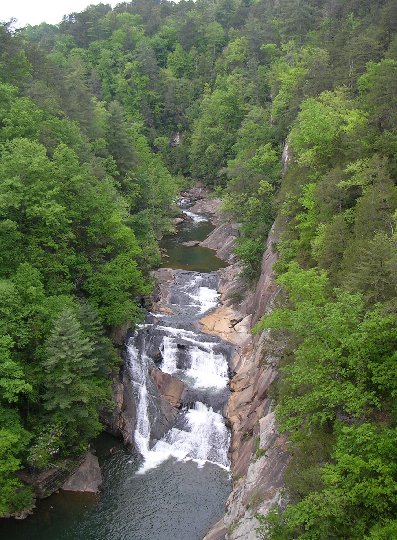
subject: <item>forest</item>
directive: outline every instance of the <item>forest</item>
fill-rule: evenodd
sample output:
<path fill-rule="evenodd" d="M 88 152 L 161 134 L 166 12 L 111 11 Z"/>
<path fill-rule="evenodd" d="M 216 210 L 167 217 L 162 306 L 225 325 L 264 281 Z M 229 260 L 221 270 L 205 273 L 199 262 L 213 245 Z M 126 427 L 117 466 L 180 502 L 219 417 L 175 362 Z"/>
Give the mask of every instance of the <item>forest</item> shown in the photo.
<path fill-rule="evenodd" d="M 18 479 L 20 469 L 43 470 L 66 458 L 79 455 L 102 429 L 101 412 L 112 408 L 111 375 L 119 369 L 120 360 L 114 336 L 118 328 L 142 321 L 145 298 L 152 292 L 151 270 L 160 264 L 159 239 L 172 231 L 178 191 L 199 181 L 222 199 L 224 215 L 241 226 L 236 252 L 244 264 L 244 278 L 252 285 L 257 280 L 266 239 L 274 221 L 282 232 L 276 271 L 284 295 L 276 309 L 259 322 L 256 329 L 271 328 L 286 334 L 289 346 L 273 389 L 279 428 L 289 436 L 292 459 L 286 473 L 286 506 L 261 519 L 258 536 L 275 540 L 355 539 L 390 540 L 397 537 L 397 62 L 397 2 L 391 0 L 183 0 L 135 0 L 115 6 L 100 4 L 65 16 L 58 25 L 43 24 L 15 30 L 12 20 L 0 25 L 0 495 L 0 517 L 30 505 L 32 491 Z"/>

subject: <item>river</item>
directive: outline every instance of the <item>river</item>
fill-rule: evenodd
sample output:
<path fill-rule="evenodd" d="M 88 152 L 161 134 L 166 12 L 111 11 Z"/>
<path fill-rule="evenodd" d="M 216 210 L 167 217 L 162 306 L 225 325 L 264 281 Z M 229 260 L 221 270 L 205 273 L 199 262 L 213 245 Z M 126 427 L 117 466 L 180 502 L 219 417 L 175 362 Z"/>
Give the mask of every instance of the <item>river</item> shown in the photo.
<path fill-rule="evenodd" d="M 231 489 L 228 454 L 230 436 L 222 414 L 228 395 L 228 360 L 231 350 L 228 345 L 199 331 L 197 320 L 218 304 L 216 270 L 226 265 L 210 250 L 197 246 L 191 247 L 183 246 L 181 242 L 202 240 L 214 229 L 206 217 L 192 213 L 186 200 L 184 209 L 187 219 L 180 225 L 178 235 L 164 239 L 163 246 L 169 254 L 163 265 L 175 269 L 169 307 L 173 313 L 148 314 L 145 323 L 138 328 L 127 344 L 127 358 L 133 381 L 132 388 L 137 406 L 137 419 L 134 436 L 138 452 L 129 450 L 111 436 L 104 434 L 96 441 L 95 447 L 101 466 L 104 479 L 100 495 L 60 492 L 39 503 L 35 514 L 22 521 L 0 520 L 0 538 L 7 540 L 201 540 L 210 527 L 223 515 L 225 501 Z M 152 408 L 151 387 L 153 383 L 147 373 L 154 360 L 163 372 L 175 375 L 186 384 L 184 404 L 176 417 L 174 424 L 158 441 L 153 440 L 151 429 Z"/>

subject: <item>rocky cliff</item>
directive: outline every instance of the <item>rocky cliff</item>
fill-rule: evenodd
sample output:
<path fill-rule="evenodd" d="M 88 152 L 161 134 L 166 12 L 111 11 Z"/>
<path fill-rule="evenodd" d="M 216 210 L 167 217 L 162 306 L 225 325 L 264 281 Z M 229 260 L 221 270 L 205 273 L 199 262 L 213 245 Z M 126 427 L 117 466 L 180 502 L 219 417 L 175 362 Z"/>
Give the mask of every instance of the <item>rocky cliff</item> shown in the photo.
<path fill-rule="evenodd" d="M 271 310 L 279 294 L 279 289 L 274 279 L 273 266 L 277 256 L 274 247 L 278 234 L 276 225 L 270 232 L 262 262 L 261 275 L 255 288 L 250 291 L 240 276 L 242 269 L 239 262 L 234 259 L 231 252 L 234 240 L 239 232 L 237 227 L 222 222 L 205 242 L 206 246 L 217 250 L 218 255 L 233 263 L 220 272 L 221 306 L 201 320 L 202 330 L 219 336 L 237 346 L 231 365 L 233 376 L 230 384 L 231 394 L 226 412 L 232 430 L 231 455 L 233 482 L 233 490 L 227 502 L 225 517 L 206 535 L 205 540 L 254 540 L 259 523 L 255 517 L 257 513 L 266 514 L 274 504 L 280 504 L 284 472 L 289 460 L 286 439 L 277 432 L 272 402 L 269 396 L 269 388 L 277 376 L 277 366 L 285 347 L 285 340 L 268 330 L 254 337 L 251 332 L 253 326 L 263 314 Z"/>

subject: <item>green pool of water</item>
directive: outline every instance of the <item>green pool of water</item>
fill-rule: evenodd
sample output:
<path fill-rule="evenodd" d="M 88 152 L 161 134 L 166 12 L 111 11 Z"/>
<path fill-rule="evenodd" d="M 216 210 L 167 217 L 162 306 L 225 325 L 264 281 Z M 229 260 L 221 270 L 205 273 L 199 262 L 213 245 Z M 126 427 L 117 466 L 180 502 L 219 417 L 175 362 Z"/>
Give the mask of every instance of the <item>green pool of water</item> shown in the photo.
<path fill-rule="evenodd" d="M 213 250 L 199 246 L 190 247 L 183 245 L 183 242 L 192 241 L 202 241 L 211 233 L 214 227 L 209 221 L 197 222 L 190 220 L 185 220 L 179 227 L 176 235 L 164 237 L 161 243 L 161 248 L 166 251 L 167 256 L 163 258 L 162 267 L 187 270 L 201 272 L 210 272 L 227 266 L 227 263 L 218 258 Z"/>

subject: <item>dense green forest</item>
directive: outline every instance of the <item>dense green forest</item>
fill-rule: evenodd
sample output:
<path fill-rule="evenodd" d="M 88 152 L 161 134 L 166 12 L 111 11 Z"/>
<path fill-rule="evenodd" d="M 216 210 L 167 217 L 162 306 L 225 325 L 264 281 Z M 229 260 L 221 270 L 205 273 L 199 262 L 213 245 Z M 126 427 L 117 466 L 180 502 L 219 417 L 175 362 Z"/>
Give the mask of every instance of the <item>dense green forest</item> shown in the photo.
<path fill-rule="evenodd" d="M 37 471 L 83 450 L 100 429 L 99 411 L 111 405 L 109 375 L 119 364 L 111 339 L 114 328 L 141 318 L 140 299 L 151 291 L 149 271 L 159 263 L 158 239 L 170 229 L 176 194 L 186 182 L 200 180 L 223 198 L 223 211 L 242 226 L 236 250 L 244 263 L 246 281 L 256 281 L 266 238 L 275 219 L 282 230 L 276 274 L 285 294 L 283 304 L 257 326 L 288 333 L 289 350 L 282 360 L 281 375 L 274 390 L 280 429 L 289 434 L 292 459 L 286 474 L 286 508 L 264 520 L 258 533 L 272 539 L 391 539 L 397 537 L 397 367 L 397 3 L 393 0 L 205 0 L 173 2 L 153 0 L 137 0 L 114 7 L 102 4 L 66 16 L 58 26 L 44 24 L 15 31 L 9 22 L 0 27 L 0 110 L 1 270 L 0 516 L 28 504 L 31 495 L 14 474 L 23 466 Z"/>

